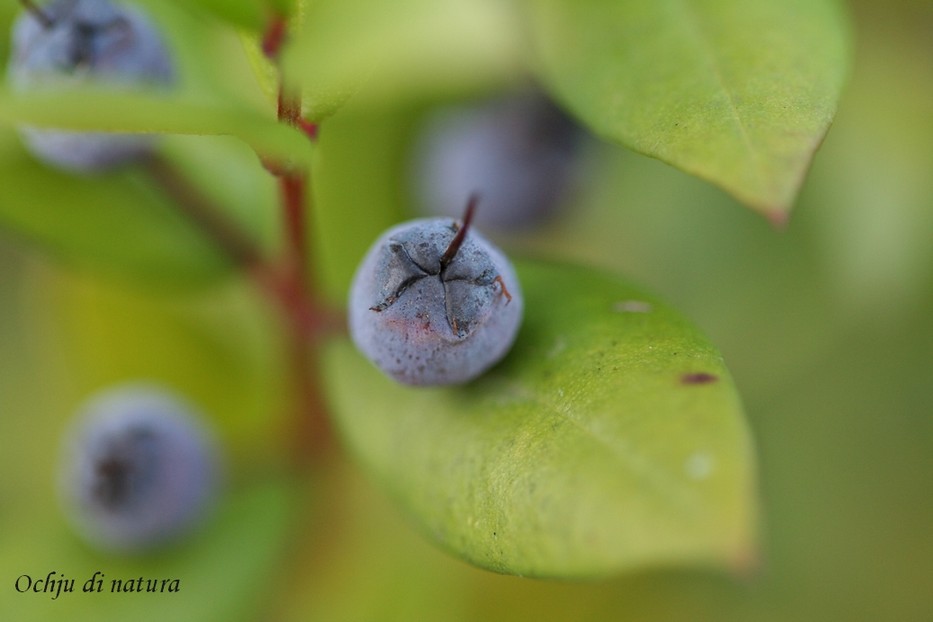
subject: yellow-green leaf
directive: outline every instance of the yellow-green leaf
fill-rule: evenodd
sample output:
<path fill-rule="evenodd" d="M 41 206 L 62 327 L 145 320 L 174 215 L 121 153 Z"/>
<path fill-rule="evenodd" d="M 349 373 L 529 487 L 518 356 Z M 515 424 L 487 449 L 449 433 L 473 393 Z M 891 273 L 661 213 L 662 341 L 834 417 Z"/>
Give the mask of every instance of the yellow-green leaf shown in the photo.
<path fill-rule="evenodd" d="M 518 267 L 526 299 L 526 317 L 517 342 L 505 361 L 479 380 L 460 388 L 411 389 L 388 380 L 347 343 L 337 345 L 327 354 L 326 376 L 334 413 L 347 443 L 436 543 L 477 565 L 500 572 L 543 577 L 593 577 L 647 565 L 693 563 L 740 566 L 755 556 L 755 510 L 754 459 L 739 400 L 720 354 L 688 323 L 663 304 L 619 280 L 584 269 L 528 263 Z"/>
<path fill-rule="evenodd" d="M 836 0 L 791 0 L 773 3 L 756 0 L 638 0 L 619 2 L 605 0 L 531 0 L 531 6 L 542 75 L 569 107 L 596 132 L 721 186 L 744 203 L 778 221 L 785 220 L 814 155 L 832 121 L 848 65 L 848 32 L 846 15 Z"/>

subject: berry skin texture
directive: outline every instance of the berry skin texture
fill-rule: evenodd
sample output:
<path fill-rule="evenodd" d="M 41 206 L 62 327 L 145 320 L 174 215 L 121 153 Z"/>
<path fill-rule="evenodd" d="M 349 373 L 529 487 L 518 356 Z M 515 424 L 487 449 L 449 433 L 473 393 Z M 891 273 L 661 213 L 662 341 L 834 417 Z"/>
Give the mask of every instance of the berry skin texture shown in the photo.
<path fill-rule="evenodd" d="M 532 229 L 545 223 L 556 214 L 580 183 L 583 171 L 582 150 L 585 132 L 540 91 L 523 91 L 479 104 L 444 108 L 429 116 L 420 132 L 413 154 L 413 185 L 424 215 L 457 217 L 469 194 L 476 193 L 483 198 L 483 209 L 477 213 L 476 226 L 491 233 L 512 233 Z"/>
<path fill-rule="evenodd" d="M 399 382 L 411 385 L 442 385 L 463 384 L 476 378 L 505 356 L 511 347 L 521 323 L 523 307 L 522 292 L 511 264 L 503 254 L 478 233 L 451 218 L 413 220 L 390 229 L 373 244 L 356 272 L 351 288 L 349 320 L 351 337 L 360 351 L 384 373 Z M 444 261 L 456 234 L 463 228 L 469 229 L 448 263 Z"/>
<path fill-rule="evenodd" d="M 197 523 L 215 499 L 220 478 L 219 456 L 214 438 L 197 419 L 194 410 L 179 398 L 161 389 L 144 385 L 124 385 L 99 394 L 87 402 L 78 419 L 66 435 L 60 470 L 59 490 L 66 513 L 78 533 L 94 546 L 111 552 L 128 553 L 149 549 L 184 534 Z"/>
<path fill-rule="evenodd" d="M 141 86 L 164 86 L 174 82 L 174 71 L 170 56 L 154 23 L 140 11 L 103 0 L 54 0 L 37 8 L 40 14 L 25 10 L 14 23 L 12 33 L 12 51 L 7 70 L 7 80 L 12 90 L 20 93 L 65 90 L 91 84 L 125 89 Z M 45 163 L 68 171 L 83 173 L 102 171 L 137 160 L 151 151 L 155 139 L 153 135 L 80 132 L 21 127 L 20 132 L 28 150 Z"/>

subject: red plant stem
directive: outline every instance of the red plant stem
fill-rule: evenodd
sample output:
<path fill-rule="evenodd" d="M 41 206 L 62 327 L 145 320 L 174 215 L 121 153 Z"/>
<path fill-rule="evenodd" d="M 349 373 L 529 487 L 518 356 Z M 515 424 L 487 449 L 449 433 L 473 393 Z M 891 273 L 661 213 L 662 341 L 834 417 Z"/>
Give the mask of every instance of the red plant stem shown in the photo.
<path fill-rule="evenodd" d="M 280 193 L 282 201 L 286 243 L 286 253 L 285 264 L 289 272 L 289 276 L 295 287 L 297 296 L 304 299 L 314 289 L 307 266 L 306 259 L 308 255 L 308 243 L 306 210 L 307 182 L 307 175 L 286 174 L 279 178 Z"/>
<path fill-rule="evenodd" d="M 306 263 L 309 255 L 308 232 L 309 176 L 306 171 L 297 171 L 273 162 L 267 169 L 277 176 L 282 210 L 285 245 L 283 261 L 286 279 L 286 291 L 283 297 L 289 311 L 288 363 L 296 393 L 296 404 L 288 434 L 293 445 L 292 454 L 296 467 L 306 467 L 313 456 L 319 456 L 327 446 L 330 436 L 324 401 L 319 384 L 320 375 L 316 355 L 319 342 L 316 331 L 308 331 L 308 316 L 304 311 L 317 308 L 313 295 L 315 287 Z M 279 121 L 300 129 L 313 138 L 313 133 L 302 118 L 300 92 L 293 92 L 287 84 L 279 67 L 279 88 L 277 114 Z M 287 25 L 284 18 L 277 17 L 271 21 L 263 39 L 262 48 L 265 55 L 277 65 L 281 49 L 287 36 Z M 310 318 L 313 326 L 320 314 L 312 314 Z"/>
<path fill-rule="evenodd" d="M 285 342 L 290 379 L 295 391 L 295 411 L 285 432 L 293 446 L 293 465 L 302 471 L 315 457 L 324 458 L 332 438 L 319 381 L 319 373 L 316 351 L 324 336 L 345 331 L 344 321 L 314 298 L 314 286 L 305 262 L 309 255 L 307 210 L 310 197 L 307 172 L 293 170 L 278 163 L 267 163 L 267 167 L 278 179 L 283 215 L 285 250 L 281 263 L 271 261 L 253 239 L 248 235 L 192 183 L 168 160 L 159 156 L 153 156 L 143 161 L 143 168 L 157 186 L 171 198 L 179 211 L 240 268 L 245 271 L 281 312 L 286 331 Z M 300 96 L 289 96 L 283 83 L 280 87 L 278 119 L 302 130 L 312 139 L 317 127 L 302 120 Z M 262 44 L 264 52 L 275 61 L 285 39 L 286 25 L 284 19 L 278 18 L 271 23 Z"/>
<path fill-rule="evenodd" d="M 284 85 L 280 89 L 278 97 L 278 118 L 280 121 L 297 128 L 301 129 L 302 120 L 301 111 L 301 99 L 300 94 L 291 93 L 287 91 Z"/>
<path fill-rule="evenodd" d="M 274 60 L 278 58 L 282 46 L 285 40 L 287 28 L 287 23 L 284 17 L 280 16 L 276 16 L 270 23 L 263 37 L 261 44 L 262 51 L 267 58 Z"/>
<path fill-rule="evenodd" d="M 283 170 L 278 175 L 285 230 L 286 248 L 286 263 L 291 268 L 292 276 L 303 292 L 308 293 L 314 291 L 313 284 L 309 282 L 306 261 L 308 254 L 308 239 L 306 211 L 308 200 L 308 185 L 309 177 L 306 172 Z M 286 87 L 281 85 L 278 101 L 278 117 L 281 122 L 301 128 L 301 105 L 300 96 L 286 95 Z"/>
<path fill-rule="evenodd" d="M 239 268 L 245 271 L 255 283 L 279 308 L 297 338 L 305 342 L 344 331 L 343 321 L 334 311 L 315 302 L 304 294 L 294 275 L 288 274 L 286 269 L 272 262 L 249 236 L 178 170 L 171 161 L 159 156 L 151 156 L 142 162 L 143 169 L 153 182 L 168 196 L 179 211 L 226 256 Z"/>
<path fill-rule="evenodd" d="M 308 273 L 305 262 L 308 255 L 306 214 L 308 177 L 307 173 L 295 171 L 279 166 L 274 166 L 270 169 L 278 176 L 285 231 L 286 249 L 285 261 L 290 276 L 303 296 L 309 295 L 313 290 L 312 284 L 308 281 Z M 301 94 L 291 91 L 283 78 L 279 68 L 280 80 L 277 107 L 277 118 L 281 122 L 306 132 L 305 123 L 301 116 Z M 285 19 L 279 16 L 272 20 L 263 39 L 262 50 L 270 60 L 277 63 L 287 32 Z"/>
<path fill-rule="evenodd" d="M 293 445 L 292 456 L 297 467 L 305 467 L 313 457 L 322 454 L 330 436 L 325 404 L 318 384 L 320 372 L 317 362 L 316 347 L 321 344 L 316 331 L 307 332 L 307 318 L 303 311 L 309 306 L 314 307 L 312 295 L 313 289 L 306 261 L 308 250 L 307 221 L 306 216 L 308 175 L 301 173 L 287 173 L 279 176 L 280 193 L 284 215 L 286 249 L 285 264 L 288 281 L 291 285 L 291 337 L 287 343 L 289 363 L 298 400 L 289 435 Z"/>
<path fill-rule="evenodd" d="M 143 168 L 152 180 L 172 199 L 177 207 L 183 211 L 190 221 L 194 224 L 214 242 L 220 250 L 241 267 L 252 270 L 262 268 L 265 262 L 261 251 L 256 244 L 224 216 L 220 210 L 188 180 L 184 177 L 170 161 L 158 155 L 152 155 L 142 162 Z"/>

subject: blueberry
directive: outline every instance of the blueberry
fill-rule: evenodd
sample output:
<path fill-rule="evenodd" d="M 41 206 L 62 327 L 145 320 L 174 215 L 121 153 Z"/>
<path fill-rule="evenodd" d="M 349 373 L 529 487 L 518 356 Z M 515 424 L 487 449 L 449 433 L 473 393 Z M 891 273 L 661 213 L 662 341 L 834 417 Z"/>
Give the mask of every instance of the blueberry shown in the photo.
<path fill-rule="evenodd" d="M 214 438 L 198 420 L 193 408 L 174 395 L 159 388 L 142 385 L 124 385 L 96 395 L 84 407 L 77 422 L 67 434 L 61 466 L 60 491 L 65 508 L 78 532 L 91 543 L 103 549 L 126 552 L 149 548 L 183 534 L 193 526 L 213 501 L 219 482 L 219 460 Z"/>
<path fill-rule="evenodd" d="M 171 59 L 155 25 L 141 11 L 116 5 L 106 0 L 54 0 L 41 7 L 25 1 L 27 9 L 13 24 L 12 50 L 6 78 L 14 91 L 64 90 L 90 84 L 124 87 L 171 84 L 175 78 Z M 21 127 L 20 131 L 27 147 L 38 159 L 63 169 L 79 172 L 101 171 L 135 160 L 151 151 L 154 137 L 150 135 L 78 132 Z"/>
<path fill-rule="evenodd" d="M 519 283 L 508 259 L 482 236 L 470 228 L 473 201 L 462 223 L 446 218 L 412 220 L 390 229 L 375 242 L 358 268 L 351 287 L 349 324 L 351 336 L 357 347 L 384 373 L 402 383 L 414 385 L 441 385 L 465 383 L 477 377 L 502 358 L 510 349 L 521 323 L 523 304 Z"/>
<path fill-rule="evenodd" d="M 483 210 L 477 214 L 477 226 L 488 231 L 511 232 L 531 228 L 546 222 L 572 193 L 580 175 L 583 131 L 547 97 L 538 91 L 523 91 L 477 105 L 445 108 L 429 116 L 419 135 L 414 152 L 414 183 L 424 214 L 455 217 L 470 194 L 476 192 L 483 197 Z"/>

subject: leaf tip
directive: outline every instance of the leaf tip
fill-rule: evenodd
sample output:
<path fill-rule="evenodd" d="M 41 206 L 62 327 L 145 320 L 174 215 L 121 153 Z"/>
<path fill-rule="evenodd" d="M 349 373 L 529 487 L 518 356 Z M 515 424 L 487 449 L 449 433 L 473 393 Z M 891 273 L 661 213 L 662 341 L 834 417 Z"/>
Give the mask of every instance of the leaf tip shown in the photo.
<path fill-rule="evenodd" d="M 777 209 L 766 211 L 763 213 L 767 219 L 775 230 L 781 232 L 786 231 L 790 216 L 788 211 Z"/>
<path fill-rule="evenodd" d="M 747 545 L 736 552 L 728 561 L 728 568 L 732 575 L 739 579 L 748 580 L 755 578 L 761 573 L 764 565 L 762 557 L 758 549 L 755 545 Z"/>

